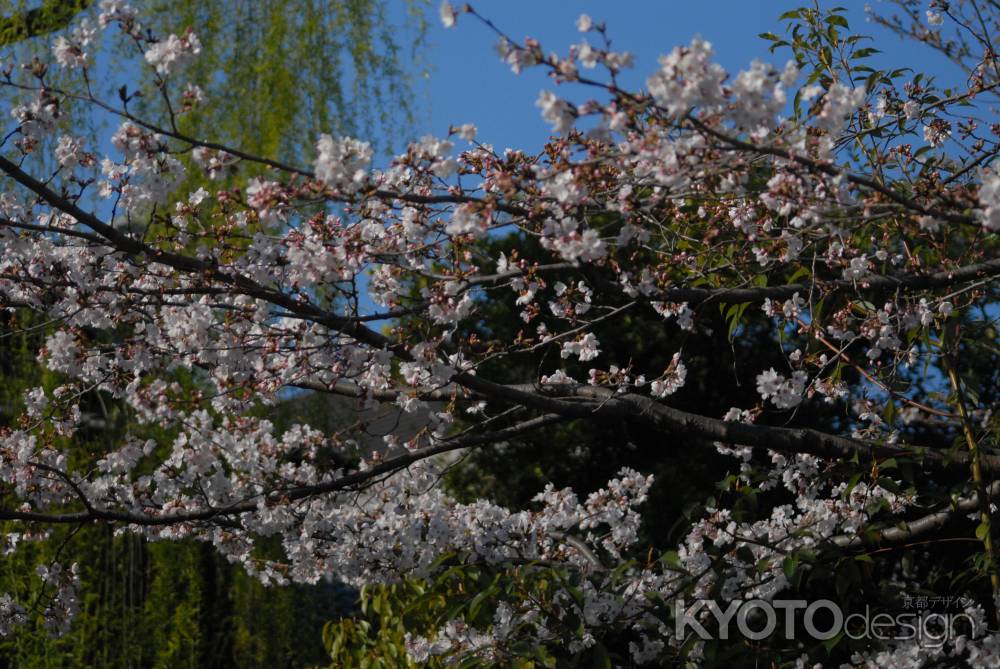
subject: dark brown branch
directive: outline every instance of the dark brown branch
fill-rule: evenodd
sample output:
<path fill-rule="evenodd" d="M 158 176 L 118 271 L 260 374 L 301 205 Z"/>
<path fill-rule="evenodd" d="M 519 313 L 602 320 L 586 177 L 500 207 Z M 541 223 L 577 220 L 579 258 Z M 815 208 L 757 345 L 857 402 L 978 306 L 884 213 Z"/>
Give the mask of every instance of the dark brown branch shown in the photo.
<path fill-rule="evenodd" d="M 767 299 L 789 299 L 796 293 L 804 295 L 818 289 L 824 296 L 851 291 L 867 294 L 893 292 L 900 289 L 923 290 L 935 288 L 949 287 L 976 280 L 1000 277 L 1000 258 L 953 269 L 927 273 L 910 273 L 897 276 L 883 275 L 874 275 L 855 281 L 841 279 L 759 287 L 726 287 L 712 288 L 672 287 L 660 290 L 653 296 L 658 300 L 672 302 L 688 302 L 693 305 L 710 302 L 724 301 L 730 303 L 759 303 Z M 527 270 L 518 269 L 496 274 L 469 277 L 461 281 L 471 285 L 494 285 L 526 274 Z M 578 267 L 568 263 L 557 263 L 533 268 L 533 272 L 556 272 L 568 270 L 580 271 Z M 445 279 L 449 277 L 436 275 L 431 278 Z"/>
<path fill-rule="evenodd" d="M 478 397 L 515 403 L 533 409 L 560 415 L 566 418 L 595 420 L 629 418 L 638 419 L 670 433 L 687 434 L 728 444 L 737 444 L 770 449 L 785 453 L 805 453 L 829 459 L 882 459 L 911 457 L 936 470 L 967 466 L 967 455 L 947 453 L 914 445 L 893 446 L 835 435 L 810 428 L 790 428 L 732 422 L 684 411 L 668 406 L 649 397 L 632 393 L 616 394 L 607 389 L 585 385 L 559 384 L 542 386 L 498 384 L 477 375 L 460 374 L 452 379 Z M 296 387 L 354 397 L 370 396 L 381 401 L 391 401 L 412 391 L 394 388 L 369 394 L 346 381 L 328 387 L 318 383 L 301 382 Z M 444 401 L 451 400 L 455 393 L 446 389 L 419 394 L 420 399 Z M 984 470 L 1000 472 L 1000 456 L 983 456 Z"/>
<path fill-rule="evenodd" d="M 615 393 L 608 389 L 584 385 L 560 384 L 541 386 L 517 386 L 498 384 L 474 375 L 462 374 L 455 377 L 455 381 L 484 396 L 516 403 L 531 408 L 574 418 L 628 418 L 637 419 L 669 433 L 687 434 L 727 444 L 738 444 L 790 453 L 810 454 L 829 459 L 854 459 L 871 460 L 910 457 L 936 469 L 947 469 L 967 466 L 967 456 L 963 454 L 948 454 L 917 446 L 906 445 L 892 446 L 835 435 L 809 428 L 788 428 L 731 422 L 683 411 L 663 404 L 649 397 L 630 393 Z M 1000 456 L 983 456 L 983 470 L 1000 471 Z"/>
<path fill-rule="evenodd" d="M 345 381 L 339 381 L 331 385 L 313 381 L 300 381 L 288 385 L 301 389 L 361 399 L 370 398 L 381 401 L 395 402 L 399 397 L 410 395 L 415 392 L 411 389 L 406 388 L 390 389 L 378 391 L 363 389 L 355 384 Z M 455 390 L 441 389 L 415 393 L 418 399 L 428 401 L 451 401 L 456 394 Z"/>

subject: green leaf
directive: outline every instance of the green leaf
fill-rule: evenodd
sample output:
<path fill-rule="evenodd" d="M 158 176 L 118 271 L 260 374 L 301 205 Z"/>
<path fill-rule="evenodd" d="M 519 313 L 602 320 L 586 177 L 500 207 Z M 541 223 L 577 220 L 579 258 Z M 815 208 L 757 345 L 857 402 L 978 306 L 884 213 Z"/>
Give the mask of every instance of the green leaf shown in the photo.
<path fill-rule="evenodd" d="M 668 568 L 672 570 L 682 570 L 682 567 L 679 555 L 677 551 L 672 550 L 664 552 L 660 558 L 660 561 Z"/>
<path fill-rule="evenodd" d="M 797 556 L 793 555 L 785 558 L 782 562 L 782 570 L 784 574 L 789 581 L 792 581 L 795 574 L 798 568 L 799 561 Z"/>
<path fill-rule="evenodd" d="M 840 15 L 836 14 L 831 14 L 826 18 L 826 22 L 831 25 L 841 26 L 846 29 L 849 29 L 849 24 L 846 18 Z"/>
<path fill-rule="evenodd" d="M 858 473 L 851 476 L 845 489 L 843 494 L 845 498 L 850 495 L 850 494 L 857 485 L 862 475 Z"/>
<path fill-rule="evenodd" d="M 829 653 L 838 645 L 844 636 L 844 632 L 842 631 L 830 639 L 823 641 L 822 644 L 826 651 Z"/>
<path fill-rule="evenodd" d="M 797 269 L 788 279 L 788 283 L 795 283 L 801 279 L 807 277 L 811 276 L 811 271 L 807 267 L 803 266 Z"/>
<path fill-rule="evenodd" d="M 823 311 L 825 304 L 825 297 L 816 302 L 812 309 L 812 318 L 813 322 L 820 322 L 822 318 Z"/>
<path fill-rule="evenodd" d="M 472 600 L 469 605 L 469 616 L 472 620 L 476 618 L 482 605 L 486 600 L 489 597 L 495 593 L 493 585 L 490 587 L 485 589 L 478 593 Z"/>
<path fill-rule="evenodd" d="M 871 47 L 867 47 L 858 49 L 853 52 L 850 57 L 853 59 L 859 59 L 868 57 L 875 54 L 881 53 L 883 52 L 879 49 Z"/>
<path fill-rule="evenodd" d="M 580 589 L 575 587 L 570 587 L 565 590 L 571 595 L 571 596 L 576 604 L 581 608 L 583 608 L 585 601 L 584 595 Z"/>
<path fill-rule="evenodd" d="M 900 494 L 902 491 L 901 487 L 894 481 L 886 477 L 879 477 L 877 480 L 877 485 L 882 488 L 894 494 Z"/>

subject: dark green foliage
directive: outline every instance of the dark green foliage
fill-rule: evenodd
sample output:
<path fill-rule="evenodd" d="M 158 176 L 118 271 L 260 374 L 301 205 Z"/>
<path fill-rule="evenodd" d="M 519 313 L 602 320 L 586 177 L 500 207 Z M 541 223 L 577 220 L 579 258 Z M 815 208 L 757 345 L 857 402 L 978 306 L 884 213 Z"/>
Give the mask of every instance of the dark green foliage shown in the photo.
<path fill-rule="evenodd" d="M 211 546 L 186 542 L 148 544 L 132 534 L 113 538 L 109 527 L 89 527 L 77 532 L 62 554 L 81 564 L 81 613 L 69 634 L 55 640 L 44 630 L 30 628 L 0 642 L 0 666 L 22 669 L 69 667 L 147 667 L 159 669 L 215 667 L 263 668 L 308 666 L 324 658 L 319 634 L 325 621 L 344 614 L 351 607 L 351 593 L 336 585 L 272 587 L 267 588 L 218 556 Z M 0 561 L 0 588 L 23 592 L 35 565 L 49 561 L 55 541 L 43 547 L 35 546 Z"/>

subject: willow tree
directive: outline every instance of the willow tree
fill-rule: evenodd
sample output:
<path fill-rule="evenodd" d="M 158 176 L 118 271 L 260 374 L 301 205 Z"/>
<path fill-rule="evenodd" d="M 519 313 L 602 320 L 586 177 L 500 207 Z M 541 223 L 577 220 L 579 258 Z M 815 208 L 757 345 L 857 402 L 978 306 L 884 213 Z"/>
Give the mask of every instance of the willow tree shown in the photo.
<path fill-rule="evenodd" d="M 422 0 L 406 0 L 404 17 L 410 24 L 399 26 L 400 17 L 390 16 L 391 3 L 383 1 L 265 0 L 181 0 L 177 2 L 148 2 L 148 22 L 179 34 L 187 27 L 198 26 L 203 51 L 192 66 L 186 81 L 201 88 L 212 104 L 199 107 L 196 112 L 185 116 L 181 128 L 199 136 L 211 136 L 224 143 L 237 142 L 258 154 L 291 160 L 310 154 L 313 142 L 307 139 L 323 131 L 365 136 L 386 149 L 411 126 L 416 109 L 411 87 L 414 69 L 419 67 L 425 29 Z"/>
<path fill-rule="evenodd" d="M 301 139 L 329 129 L 375 138 L 387 149 L 412 123 L 417 110 L 412 89 L 414 74 L 424 74 L 421 56 L 426 27 L 423 0 L 407 0 L 390 13 L 391 4 L 384 1 L 325 2 L 318 0 L 222 0 L 137 1 L 133 3 L 152 25 L 176 33 L 197 24 L 204 49 L 187 80 L 214 100 L 211 106 L 185 116 L 183 126 L 201 136 L 209 136 L 269 155 L 286 158 L 300 156 L 308 144 Z M 42 54 L 73 20 L 91 15 L 96 5 L 112 6 L 90 0 L 46 0 L 38 5 L 20 0 L 0 1 L 0 45 L 25 53 Z M 128 57 L 131 44 L 117 44 L 113 57 Z"/>
<path fill-rule="evenodd" d="M 39 5 L 27 8 L 26 3 L 4 2 L 3 13 L 0 17 L 0 45 L 6 46 L 61 30 L 67 26 L 77 15 L 91 5 L 92 0 L 46 0 Z"/>

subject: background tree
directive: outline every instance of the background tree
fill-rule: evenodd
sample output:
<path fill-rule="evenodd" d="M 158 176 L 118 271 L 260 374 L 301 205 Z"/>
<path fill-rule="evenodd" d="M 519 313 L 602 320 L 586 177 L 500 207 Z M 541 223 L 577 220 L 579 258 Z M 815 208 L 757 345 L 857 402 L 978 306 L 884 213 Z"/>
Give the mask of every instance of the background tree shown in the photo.
<path fill-rule="evenodd" d="M 30 8 L 23 7 L 23 3 L 6 2 L 0 25 L 0 44 L 5 46 L 64 29 L 82 11 L 92 4 L 92 0 L 46 0 L 38 6 Z"/>

